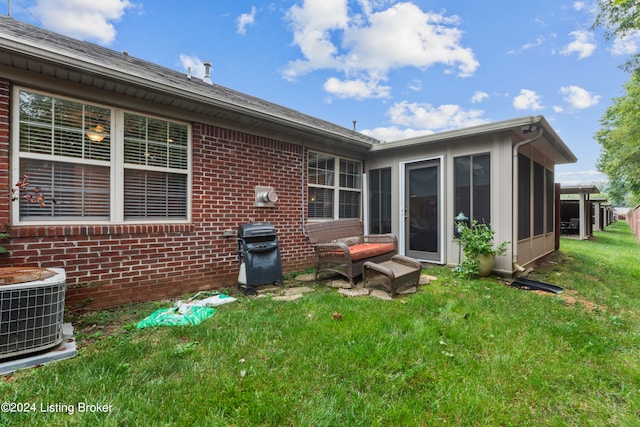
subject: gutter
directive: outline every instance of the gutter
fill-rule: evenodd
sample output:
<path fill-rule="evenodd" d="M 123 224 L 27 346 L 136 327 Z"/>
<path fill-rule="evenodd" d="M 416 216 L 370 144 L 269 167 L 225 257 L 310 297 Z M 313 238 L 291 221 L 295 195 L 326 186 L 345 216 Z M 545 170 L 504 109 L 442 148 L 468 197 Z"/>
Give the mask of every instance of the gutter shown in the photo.
<path fill-rule="evenodd" d="M 513 199 L 512 214 L 512 265 L 518 272 L 523 272 L 524 268 L 517 263 L 518 257 L 518 206 L 517 187 L 512 189 L 514 195 Z M 532 123 L 532 126 L 537 126 L 537 131 L 534 136 L 518 143 L 513 147 L 512 168 L 513 172 L 512 181 L 514 185 L 518 180 L 518 154 L 519 148 L 535 141 L 543 135 L 544 130 L 537 120 L 536 124 Z"/>

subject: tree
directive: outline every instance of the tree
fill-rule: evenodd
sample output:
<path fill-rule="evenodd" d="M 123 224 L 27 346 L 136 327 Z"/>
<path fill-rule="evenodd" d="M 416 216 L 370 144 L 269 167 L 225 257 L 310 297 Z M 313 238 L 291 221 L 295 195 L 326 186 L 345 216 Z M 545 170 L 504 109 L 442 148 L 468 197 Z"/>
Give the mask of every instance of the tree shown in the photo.
<path fill-rule="evenodd" d="M 622 68 L 631 73 L 631 80 L 625 84 L 626 95 L 614 100 L 613 106 L 609 107 L 600 121 L 601 129 L 596 133 L 595 138 L 603 148 L 597 165 L 599 170 L 606 173 L 609 177 L 608 194 L 614 204 L 634 205 L 640 203 L 640 54 L 634 54 Z M 605 28 L 605 36 L 607 40 L 625 38 L 640 34 L 640 0 L 598 0 L 599 12 L 593 26 Z"/>
<path fill-rule="evenodd" d="M 634 73 L 625 85 L 626 94 L 614 100 L 613 105 L 609 107 L 600 121 L 601 128 L 595 135 L 597 142 L 601 145 L 603 150 L 598 161 L 598 169 L 608 175 L 610 181 L 609 188 L 609 195 L 612 200 L 620 204 L 631 205 L 640 204 L 640 73 Z"/>
<path fill-rule="evenodd" d="M 594 28 L 601 27 L 605 29 L 605 37 L 607 40 L 616 39 L 623 39 L 639 32 L 640 28 L 640 1 L 636 0 L 598 0 L 599 11 L 593 26 Z M 623 67 L 627 72 L 638 72 L 640 69 L 640 54 L 634 54 Z"/>

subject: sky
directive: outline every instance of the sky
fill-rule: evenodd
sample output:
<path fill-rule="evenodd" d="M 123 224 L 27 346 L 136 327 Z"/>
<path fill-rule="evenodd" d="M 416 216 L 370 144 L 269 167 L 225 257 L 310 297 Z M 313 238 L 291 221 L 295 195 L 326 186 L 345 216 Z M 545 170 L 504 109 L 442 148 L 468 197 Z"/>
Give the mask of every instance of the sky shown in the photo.
<path fill-rule="evenodd" d="M 530 115 L 543 115 L 578 159 L 577 163 L 556 167 L 556 181 L 566 184 L 594 184 L 603 186 L 607 178 L 595 168 L 601 150 L 594 138 L 606 109 L 622 94 L 629 75 L 619 68 L 630 56 L 640 50 L 640 34 L 621 40 L 605 40 L 602 29 L 591 29 L 597 12 L 596 1 L 539 0 L 535 2 L 512 0 L 393 1 L 389 0 L 276 0 L 270 1 L 148 0 L 10 0 L 10 11 L 13 18 L 79 39 L 89 41 L 185 73 L 189 66 L 194 77 L 203 76 L 203 62 L 212 62 L 212 80 L 218 84 L 343 126 L 364 133 L 385 142 Z M 9 13 L 7 0 L 0 0 L 0 13 Z"/>

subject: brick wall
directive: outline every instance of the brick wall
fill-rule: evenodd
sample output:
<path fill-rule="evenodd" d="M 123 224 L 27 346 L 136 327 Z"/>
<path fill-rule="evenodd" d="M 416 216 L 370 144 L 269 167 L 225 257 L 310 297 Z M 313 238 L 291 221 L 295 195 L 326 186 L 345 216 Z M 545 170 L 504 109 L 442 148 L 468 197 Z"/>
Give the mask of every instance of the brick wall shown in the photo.
<path fill-rule="evenodd" d="M 151 299 L 171 298 L 191 291 L 235 286 L 238 270 L 236 237 L 223 237 L 224 230 L 236 230 L 238 224 L 251 221 L 265 221 L 273 223 L 279 234 L 284 271 L 297 271 L 313 263 L 313 253 L 302 231 L 302 148 L 297 145 L 197 123 L 193 127 L 193 180 L 192 223 L 185 224 L 78 226 L 24 226 L 11 228 L 12 239 L 4 245 L 10 250 L 10 255 L 0 255 L 0 266 L 21 265 L 64 268 L 67 275 L 67 306 L 74 307 L 102 308 Z M 9 150 L 9 82 L 0 79 L 0 184 L 9 191 L 11 185 L 8 174 Z M 253 206 L 256 185 L 274 186 L 280 198 L 274 208 L 261 208 Z M 0 223 L 9 224 L 9 196 L 0 198 Z"/>

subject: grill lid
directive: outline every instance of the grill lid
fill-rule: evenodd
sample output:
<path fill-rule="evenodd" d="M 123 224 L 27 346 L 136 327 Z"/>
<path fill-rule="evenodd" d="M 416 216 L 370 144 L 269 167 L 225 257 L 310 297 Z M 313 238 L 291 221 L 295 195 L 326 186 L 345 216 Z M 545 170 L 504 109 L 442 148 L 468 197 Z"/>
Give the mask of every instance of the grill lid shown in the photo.
<path fill-rule="evenodd" d="M 247 223 L 239 225 L 238 230 L 238 237 L 243 238 L 261 237 L 268 236 L 274 236 L 277 234 L 275 229 L 272 224 L 265 222 L 256 222 L 254 223 Z"/>

